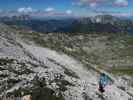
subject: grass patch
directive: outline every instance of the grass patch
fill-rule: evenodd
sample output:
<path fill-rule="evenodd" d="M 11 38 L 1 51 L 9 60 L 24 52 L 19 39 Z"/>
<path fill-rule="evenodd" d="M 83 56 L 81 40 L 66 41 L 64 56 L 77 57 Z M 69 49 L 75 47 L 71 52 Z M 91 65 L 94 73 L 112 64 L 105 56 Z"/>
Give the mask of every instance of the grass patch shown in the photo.
<path fill-rule="evenodd" d="M 117 67 L 111 69 L 111 73 L 116 74 L 117 74 L 124 75 L 122 74 L 133 76 L 133 68 L 124 67 L 124 68 L 119 67 L 115 68 Z"/>
<path fill-rule="evenodd" d="M 22 29 L 16 29 L 20 32 L 17 32 L 24 38 L 30 39 L 36 43 L 37 44 L 43 47 L 47 47 L 51 49 L 55 50 L 58 52 L 62 52 L 66 54 L 75 58 L 80 61 L 89 69 L 90 69 L 90 65 L 89 67 L 85 62 L 87 62 L 98 65 L 103 65 L 107 63 L 105 62 L 112 61 L 112 65 L 120 63 L 118 62 L 118 60 L 123 59 L 124 61 L 131 60 L 132 60 L 133 56 L 133 51 L 132 53 L 133 47 L 132 48 L 133 40 L 133 35 L 129 35 L 125 33 L 90 33 L 86 34 L 80 33 L 75 34 L 71 33 L 72 34 L 66 33 L 51 33 L 43 34 L 35 32 L 26 31 Z M 127 74 L 131 75 L 132 73 L 132 72 L 129 67 L 129 69 L 112 69 L 112 73 L 116 73 Z M 102 47 L 104 43 L 105 45 L 105 49 L 101 48 L 100 48 L 100 44 Z M 84 50 L 83 47 L 86 47 L 90 49 L 88 50 Z M 67 71 L 68 73 L 66 74 L 72 75 L 72 74 Z M 91 52 L 87 52 L 90 50 L 91 50 Z M 120 61 L 121 65 L 122 63 Z M 98 46 L 99 48 L 97 48 Z"/>
<path fill-rule="evenodd" d="M 94 100 L 92 99 L 88 96 L 87 96 L 85 92 L 83 95 L 84 100 Z"/>

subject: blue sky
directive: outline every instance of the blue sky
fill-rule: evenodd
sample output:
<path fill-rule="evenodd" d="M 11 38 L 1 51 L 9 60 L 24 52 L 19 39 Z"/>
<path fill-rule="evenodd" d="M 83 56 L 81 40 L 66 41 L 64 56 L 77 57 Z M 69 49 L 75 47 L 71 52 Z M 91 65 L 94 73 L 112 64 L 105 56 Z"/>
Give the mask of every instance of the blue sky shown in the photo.
<path fill-rule="evenodd" d="M 133 0 L 0 0 L 0 10 L 3 11 L 9 11 L 11 10 L 21 12 L 29 12 L 44 11 L 48 13 L 49 12 L 62 14 L 71 15 L 85 16 L 99 14 L 104 13 L 108 13 L 114 15 L 112 14 L 119 16 L 131 16 L 133 12 Z"/>

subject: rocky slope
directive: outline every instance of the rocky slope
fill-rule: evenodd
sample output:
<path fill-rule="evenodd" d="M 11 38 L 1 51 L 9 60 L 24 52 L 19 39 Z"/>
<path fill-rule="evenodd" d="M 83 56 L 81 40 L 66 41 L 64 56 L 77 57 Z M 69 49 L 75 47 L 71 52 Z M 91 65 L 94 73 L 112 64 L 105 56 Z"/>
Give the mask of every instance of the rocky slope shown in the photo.
<path fill-rule="evenodd" d="M 0 96 L 2 100 L 20 100 L 20 97 L 27 95 L 31 95 L 31 100 L 133 100 L 133 88 L 129 85 L 128 80 L 131 80 L 131 77 L 127 76 L 123 76 L 111 75 L 110 73 L 106 72 L 112 80 L 110 80 L 111 83 L 113 79 L 113 85 L 112 83 L 106 87 L 106 92 L 102 95 L 98 90 L 98 81 L 99 71 L 105 71 L 97 68 L 93 63 L 88 61 L 91 64 L 86 65 L 90 68 L 87 68 L 85 64 L 74 56 L 70 55 L 66 52 L 61 52 L 55 47 L 46 40 L 50 37 L 44 36 L 38 33 L 26 32 L 19 31 L 11 28 L 3 24 L 0 24 L 0 89 Z M 53 42 L 58 42 L 57 40 Z M 49 46 L 51 45 L 53 49 Z"/>

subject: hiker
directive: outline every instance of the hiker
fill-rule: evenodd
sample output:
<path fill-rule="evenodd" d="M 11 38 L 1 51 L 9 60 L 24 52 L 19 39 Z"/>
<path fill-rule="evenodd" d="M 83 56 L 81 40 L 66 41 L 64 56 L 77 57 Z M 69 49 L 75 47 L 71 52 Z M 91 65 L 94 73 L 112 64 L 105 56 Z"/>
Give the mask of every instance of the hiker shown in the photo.
<path fill-rule="evenodd" d="M 99 85 L 99 90 L 101 93 L 105 92 L 105 88 L 108 83 L 108 76 L 106 74 L 102 73 L 100 74 Z"/>

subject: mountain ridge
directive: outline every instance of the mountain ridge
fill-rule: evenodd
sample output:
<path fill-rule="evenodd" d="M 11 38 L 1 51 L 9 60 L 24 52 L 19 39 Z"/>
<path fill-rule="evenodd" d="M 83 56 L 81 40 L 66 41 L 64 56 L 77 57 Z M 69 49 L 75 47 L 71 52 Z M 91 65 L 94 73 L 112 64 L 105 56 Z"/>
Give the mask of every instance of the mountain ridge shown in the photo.
<path fill-rule="evenodd" d="M 75 33 L 78 32 L 84 33 L 93 32 L 119 32 L 132 33 L 133 31 L 133 24 L 132 20 L 126 20 L 116 17 L 109 15 L 98 15 L 94 17 L 77 18 L 61 19 L 45 19 L 47 20 L 40 19 L 42 20 L 32 18 L 27 15 L 23 16 L 20 16 L 15 18 L 15 15 L 13 18 L 9 18 L 9 21 L 8 18 L 0 21 L 8 25 L 24 26 L 30 28 L 35 31 L 40 32 L 45 32 L 43 33 L 52 32 L 71 32 Z"/>

